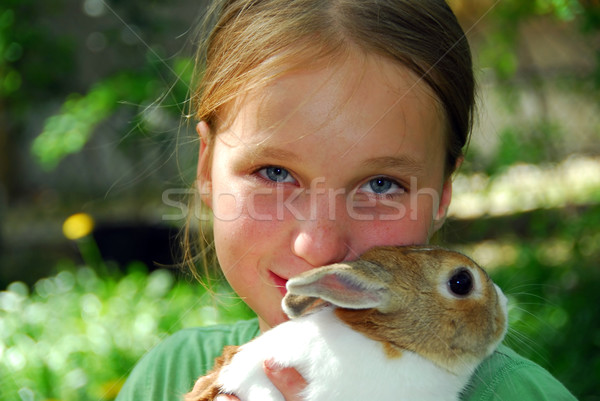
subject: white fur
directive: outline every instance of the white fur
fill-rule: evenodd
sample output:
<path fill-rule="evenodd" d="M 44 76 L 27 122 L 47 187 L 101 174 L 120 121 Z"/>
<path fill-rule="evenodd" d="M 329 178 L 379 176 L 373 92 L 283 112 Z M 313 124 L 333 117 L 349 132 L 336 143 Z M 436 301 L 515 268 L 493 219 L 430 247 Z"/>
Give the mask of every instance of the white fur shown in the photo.
<path fill-rule="evenodd" d="M 283 397 L 267 378 L 263 370 L 263 361 L 272 358 L 283 367 L 294 366 L 309 383 L 304 394 L 306 401 L 369 400 L 390 399 L 402 401 L 456 401 L 461 390 L 466 384 L 475 366 L 470 367 L 461 376 L 456 376 L 414 353 L 405 350 L 400 357 L 390 358 L 386 355 L 382 344 L 370 339 L 348 327 L 335 316 L 332 308 L 326 308 L 311 315 L 300 317 L 279 325 L 249 343 L 242 346 L 229 365 L 223 367 L 217 380 L 223 391 L 234 394 L 244 401 L 284 401 Z"/>

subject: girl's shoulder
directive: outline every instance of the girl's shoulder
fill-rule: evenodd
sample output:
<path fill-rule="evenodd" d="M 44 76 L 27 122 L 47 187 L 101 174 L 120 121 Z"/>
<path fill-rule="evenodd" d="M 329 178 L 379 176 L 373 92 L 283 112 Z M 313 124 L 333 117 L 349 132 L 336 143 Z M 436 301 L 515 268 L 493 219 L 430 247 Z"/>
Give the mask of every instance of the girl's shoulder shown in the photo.
<path fill-rule="evenodd" d="M 527 401 L 531 400 L 540 401 L 550 400 L 557 401 L 575 401 L 576 399 L 564 386 L 545 369 L 531 361 L 521 356 L 508 347 L 501 345 L 496 351 L 479 366 L 461 398 L 464 401 L 491 401 L 512 400 Z"/>
<path fill-rule="evenodd" d="M 237 345 L 245 343 L 258 335 L 259 329 L 257 318 L 245 321 L 241 321 L 231 324 L 183 329 L 166 338 L 141 358 L 132 371 L 120 392 L 117 401 L 142 400 L 157 401 L 171 399 L 177 399 L 190 390 L 198 377 L 206 373 L 212 366 L 216 357 L 220 355 L 225 345 Z"/>

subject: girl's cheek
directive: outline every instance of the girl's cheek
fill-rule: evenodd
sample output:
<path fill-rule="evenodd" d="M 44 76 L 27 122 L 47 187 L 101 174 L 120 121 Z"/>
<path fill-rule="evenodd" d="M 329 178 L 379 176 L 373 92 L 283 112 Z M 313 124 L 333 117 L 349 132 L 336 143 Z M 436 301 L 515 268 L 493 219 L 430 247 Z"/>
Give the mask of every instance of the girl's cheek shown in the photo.
<path fill-rule="evenodd" d="M 358 246 L 365 246 L 364 251 L 371 247 L 381 245 L 407 245 L 428 243 L 435 209 L 437 204 L 432 194 L 422 194 L 412 196 L 408 195 L 400 201 L 383 199 L 379 200 L 377 206 L 373 207 L 367 203 L 354 203 L 353 207 L 349 209 L 349 216 L 352 222 L 352 229 L 355 233 L 353 242 Z"/>
<path fill-rule="evenodd" d="M 266 187 L 264 188 L 254 188 L 247 190 L 242 194 L 239 193 L 235 210 L 239 217 L 251 220 L 258 223 L 263 222 L 273 222 L 287 220 L 290 216 L 290 211 L 295 211 L 297 208 L 296 202 L 292 201 L 298 196 L 290 193 L 292 191 Z M 303 216 L 296 215 L 299 219 Z"/>
<path fill-rule="evenodd" d="M 278 214 L 277 201 L 278 197 L 274 188 L 263 188 L 249 185 L 242 180 L 234 178 L 230 178 L 230 185 L 224 186 L 218 191 L 213 191 L 212 201 L 214 218 L 222 222 L 227 222 L 234 223 L 240 219 L 250 219 L 256 221 L 271 221 L 277 218 Z"/>
<path fill-rule="evenodd" d="M 213 193 L 212 200 L 212 208 L 214 219 L 221 222 L 229 222 L 238 219 L 242 213 L 242 198 L 239 194 L 232 191 L 226 191 Z"/>
<path fill-rule="evenodd" d="M 352 241 L 357 252 L 361 253 L 375 246 L 391 246 L 404 245 L 423 244 L 428 241 L 428 226 L 419 221 L 415 221 L 408 218 L 404 218 L 400 220 L 390 221 L 377 220 L 369 222 L 364 222 L 354 225 L 354 230 L 355 234 Z"/>
<path fill-rule="evenodd" d="M 389 199 L 385 198 L 377 199 L 370 197 L 356 195 L 347 200 L 345 206 L 345 211 L 351 220 L 362 221 L 398 221 L 405 218 L 409 210 L 409 206 L 405 200 Z"/>

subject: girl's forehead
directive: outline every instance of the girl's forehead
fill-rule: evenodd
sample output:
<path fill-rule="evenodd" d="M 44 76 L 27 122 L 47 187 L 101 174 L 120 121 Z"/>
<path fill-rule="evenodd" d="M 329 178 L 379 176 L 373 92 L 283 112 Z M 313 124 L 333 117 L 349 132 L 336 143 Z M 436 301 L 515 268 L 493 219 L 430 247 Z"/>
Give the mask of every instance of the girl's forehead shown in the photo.
<path fill-rule="evenodd" d="M 238 147 L 251 158 L 268 155 L 265 159 L 282 160 L 291 160 L 293 154 L 304 160 L 321 160 L 325 162 L 335 157 L 364 162 L 371 160 L 414 160 L 410 164 L 425 169 L 439 164 L 441 169 L 444 150 L 444 123 L 435 98 L 425 83 L 406 69 L 385 59 L 366 59 L 338 64 L 325 65 L 319 68 L 298 69 L 279 77 L 264 87 L 255 89 L 239 99 L 229 125 L 218 135 L 223 143 L 231 147 Z"/>
<path fill-rule="evenodd" d="M 358 101 L 363 102 L 365 93 L 376 96 L 381 95 L 393 94 L 399 99 L 405 97 L 419 97 L 425 94 L 429 95 L 435 104 L 437 99 L 423 78 L 418 76 L 406 66 L 397 61 L 371 53 L 354 51 L 344 55 L 307 64 L 294 65 L 286 71 L 284 70 L 274 79 L 254 92 L 258 95 L 290 97 L 290 89 L 300 89 L 305 91 L 306 98 L 297 101 L 307 100 L 312 95 L 324 96 L 328 90 L 338 100 L 346 100 L 342 104 Z"/>
<path fill-rule="evenodd" d="M 296 66 L 263 85 L 255 87 L 237 98 L 226 110 L 224 117 L 231 124 L 242 125 L 247 128 L 252 127 L 254 131 L 273 133 L 278 131 L 289 124 L 303 125 L 305 130 L 311 132 L 327 129 L 333 135 L 349 130 L 348 124 L 352 124 L 351 130 L 370 131 L 386 120 L 393 119 L 402 124 L 409 124 L 414 118 L 406 119 L 407 114 L 430 120 L 428 125 L 443 125 L 445 120 L 437 98 L 423 79 L 401 64 L 384 57 L 373 55 L 353 55 L 335 62 L 312 64 L 306 67 Z"/>

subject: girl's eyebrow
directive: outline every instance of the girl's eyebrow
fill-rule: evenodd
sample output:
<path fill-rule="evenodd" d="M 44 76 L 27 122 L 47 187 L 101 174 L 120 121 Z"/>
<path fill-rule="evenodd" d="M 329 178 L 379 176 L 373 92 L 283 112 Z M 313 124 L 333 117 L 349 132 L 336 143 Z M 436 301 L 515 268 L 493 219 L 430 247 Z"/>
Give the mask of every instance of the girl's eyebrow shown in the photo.
<path fill-rule="evenodd" d="M 364 161 L 360 164 L 365 168 L 375 170 L 382 169 L 400 170 L 405 173 L 418 175 L 426 170 L 423 164 L 407 154 L 400 156 L 386 156 L 371 158 Z M 252 158 L 259 159 L 268 159 L 280 161 L 286 161 L 297 162 L 301 160 L 300 156 L 292 151 L 276 147 L 258 145 L 251 152 Z"/>
<path fill-rule="evenodd" d="M 251 150 L 251 158 L 262 159 L 271 159 L 285 161 L 299 161 L 300 157 L 295 153 L 286 149 L 283 149 L 270 146 L 262 146 L 260 145 Z"/>
<path fill-rule="evenodd" d="M 401 156 L 386 156 L 373 158 L 366 160 L 362 163 L 364 167 L 374 169 L 393 169 L 415 174 L 423 173 L 425 170 L 424 164 L 407 155 L 403 155 Z"/>

